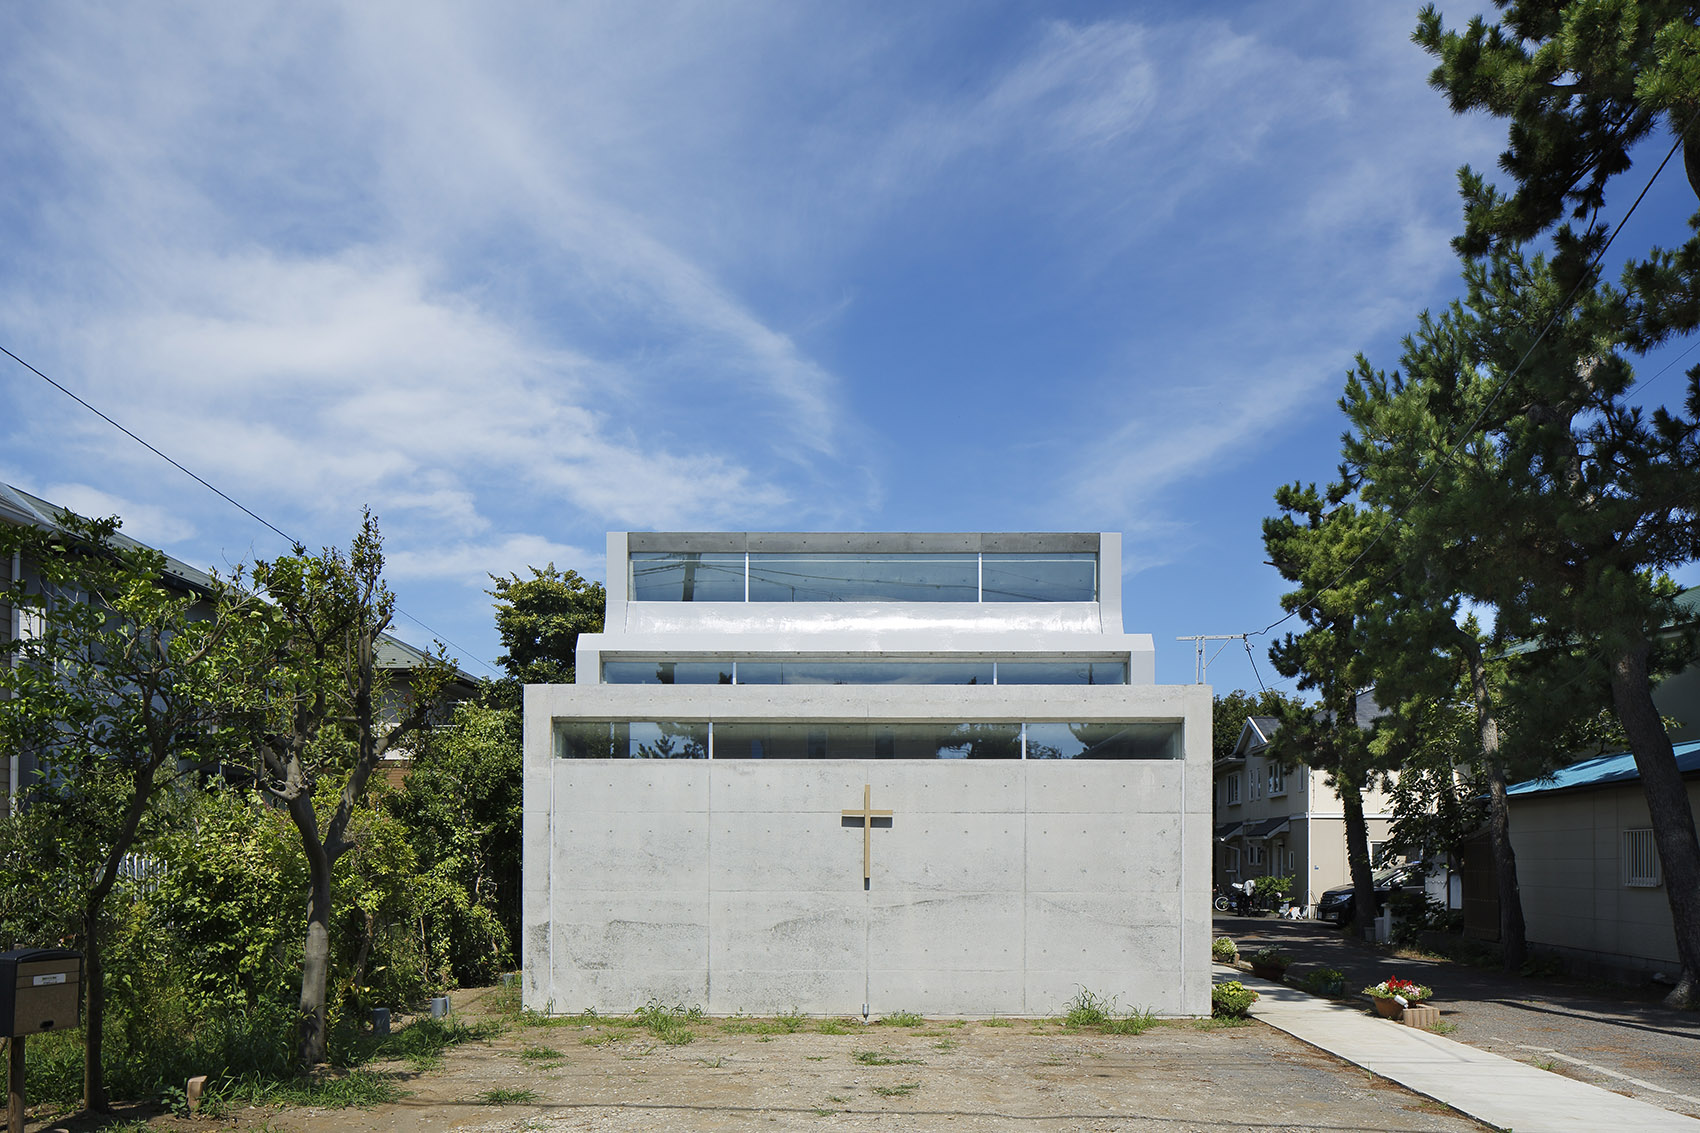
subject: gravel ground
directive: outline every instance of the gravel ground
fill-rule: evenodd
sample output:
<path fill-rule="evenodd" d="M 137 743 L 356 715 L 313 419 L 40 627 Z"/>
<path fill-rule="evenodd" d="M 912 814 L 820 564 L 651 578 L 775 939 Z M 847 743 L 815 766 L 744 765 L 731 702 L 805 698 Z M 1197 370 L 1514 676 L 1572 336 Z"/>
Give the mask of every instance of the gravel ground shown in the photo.
<path fill-rule="evenodd" d="M 1109 1035 L 1054 1023 L 927 1020 L 912 1026 L 864 1025 L 858 1021 L 709 1019 L 690 1026 L 691 1041 L 673 1045 L 624 1022 L 513 1025 L 496 1037 L 450 1049 L 442 1065 L 420 1073 L 398 1063 L 394 1071 L 409 1094 L 403 1101 L 362 1110 L 248 1109 L 216 1119 L 154 1118 L 150 1129 L 178 1133 L 443 1133 L 554 1133 L 558 1131 L 783 1130 L 976 1131 L 1162 1131 L 1166 1133 L 1311 1130 L 1404 1133 L 1481 1133 L 1486 1127 L 1438 1103 L 1335 1059 L 1260 1023 L 1217 1029 L 1183 1020 L 1162 1023 L 1141 1035 Z M 476 1018 L 479 1005 L 462 998 L 456 1014 Z"/>
<path fill-rule="evenodd" d="M 1668 1010 L 1659 1005 L 1655 993 L 1514 976 L 1439 959 L 1398 959 L 1389 949 L 1359 942 L 1322 922 L 1216 916 L 1215 933 L 1232 937 L 1244 954 L 1266 944 L 1275 944 L 1295 958 L 1287 980 L 1298 983 L 1314 967 L 1335 967 L 1346 973 L 1348 994 L 1395 974 L 1432 987 L 1444 1022 L 1456 1027 L 1449 1037 L 1681 1113 L 1700 1118 L 1700 1015 Z"/>

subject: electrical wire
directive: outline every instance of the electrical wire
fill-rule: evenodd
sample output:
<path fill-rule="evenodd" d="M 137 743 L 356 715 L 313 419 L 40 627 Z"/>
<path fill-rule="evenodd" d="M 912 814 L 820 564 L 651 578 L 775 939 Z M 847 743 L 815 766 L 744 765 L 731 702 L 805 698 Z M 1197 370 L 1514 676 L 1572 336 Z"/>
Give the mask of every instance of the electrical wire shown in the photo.
<path fill-rule="evenodd" d="M 304 548 L 304 544 L 111 417 L 1 344 L 0 351 L 26 369 L 158 457 L 280 537 L 295 548 Z M 501 670 L 473 654 L 398 606 L 396 611 L 463 655 L 499 675 Z"/>

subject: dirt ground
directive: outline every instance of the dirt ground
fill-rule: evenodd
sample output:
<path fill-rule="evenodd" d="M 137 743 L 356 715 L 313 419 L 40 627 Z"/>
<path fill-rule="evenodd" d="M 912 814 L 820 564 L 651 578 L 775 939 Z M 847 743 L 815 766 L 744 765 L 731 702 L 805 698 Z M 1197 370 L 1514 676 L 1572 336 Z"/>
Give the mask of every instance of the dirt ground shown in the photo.
<path fill-rule="evenodd" d="M 440 1065 L 422 1070 L 401 1062 L 384 1065 L 407 1093 L 400 1101 L 367 1109 L 242 1109 L 215 1119 L 154 1118 L 150 1128 L 165 1133 L 310 1133 L 324 1129 L 359 1133 L 552 1133 L 556 1131 L 831 1129 L 930 1130 L 1310 1130 L 1481 1131 L 1479 1123 L 1258 1024 L 1209 1030 L 1189 1021 L 1164 1022 L 1141 1035 L 1107 1035 L 1054 1022 L 930 1020 L 907 1026 L 840 1020 L 707 1019 L 688 1026 L 689 1042 L 670 1042 L 628 1021 L 512 1023 L 498 1035 L 449 1049 Z M 457 1015 L 471 1022 L 487 1014 L 491 996 L 464 992 L 456 995 Z M 30 1130 L 79 1129 L 78 1123 L 31 1123 Z"/>

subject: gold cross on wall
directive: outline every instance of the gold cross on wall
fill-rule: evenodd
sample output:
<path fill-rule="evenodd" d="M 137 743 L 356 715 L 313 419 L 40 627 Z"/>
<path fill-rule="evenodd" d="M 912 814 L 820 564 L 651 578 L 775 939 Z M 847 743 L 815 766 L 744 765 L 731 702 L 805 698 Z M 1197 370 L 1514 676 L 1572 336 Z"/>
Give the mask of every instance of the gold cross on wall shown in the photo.
<path fill-rule="evenodd" d="M 871 809 L 871 785 L 865 783 L 863 804 L 859 811 L 847 809 L 841 813 L 845 819 L 860 819 L 864 834 L 864 883 L 870 882 L 871 877 L 871 833 L 872 823 L 875 818 L 892 818 L 892 810 L 881 810 Z"/>

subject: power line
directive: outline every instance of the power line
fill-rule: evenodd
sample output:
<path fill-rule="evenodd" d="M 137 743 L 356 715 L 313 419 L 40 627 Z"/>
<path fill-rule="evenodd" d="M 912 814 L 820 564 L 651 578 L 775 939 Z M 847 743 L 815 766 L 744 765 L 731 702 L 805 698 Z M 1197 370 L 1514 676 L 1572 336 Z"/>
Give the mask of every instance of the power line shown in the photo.
<path fill-rule="evenodd" d="M 1490 396 L 1444 456 L 1410 495 L 1404 505 L 1394 510 L 1373 537 L 1321 590 L 1331 590 L 1347 577 L 1379 543 L 1384 535 L 1403 518 L 1405 512 L 1426 490 L 1469 440 L 1513 379 L 1520 373 L 1536 349 L 1563 315 L 1567 313 L 1584 284 L 1594 277 L 1594 273 L 1614 242 L 1681 145 L 1689 127 L 1700 119 L 1699 110 L 1677 134 L 1672 146 L 1592 260 L 1517 363 L 1496 385 Z M 1260 630 L 1250 632 L 1247 636 L 1262 636 L 1298 614 L 1305 606 L 1300 605 Z"/>
<path fill-rule="evenodd" d="M 124 426 L 2 345 L 0 351 L 142 446 L 278 535 L 294 546 L 302 546 L 301 543 L 265 519 Z"/>
<path fill-rule="evenodd" d="M 305 544 L 290 535 L 105 413 L 1 344 L 0 352 L 4 354 L 116 429 L 251 518 L 281 537 L 293 547 L 304 549 Z M 438 639 L 494 673 L 501 672 L 496 667 L 474 655 L 419 619 L 397 607 L 396 612 L 423 628 Z"/>

